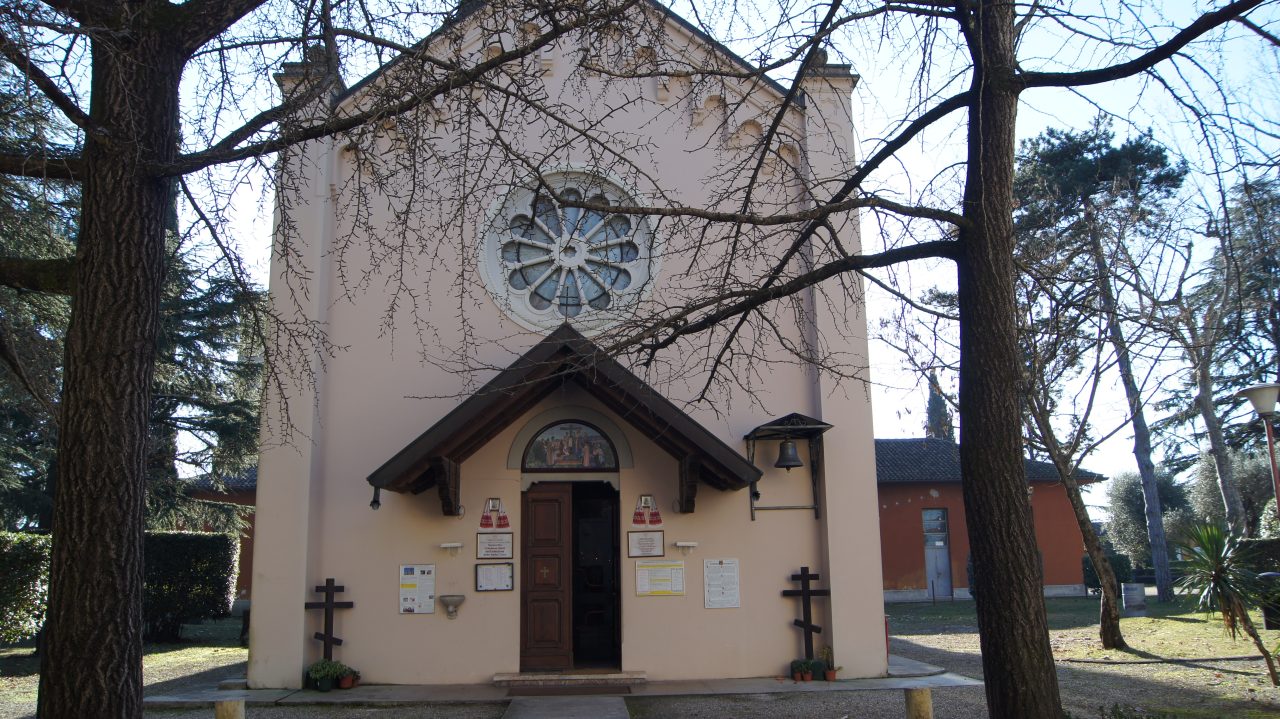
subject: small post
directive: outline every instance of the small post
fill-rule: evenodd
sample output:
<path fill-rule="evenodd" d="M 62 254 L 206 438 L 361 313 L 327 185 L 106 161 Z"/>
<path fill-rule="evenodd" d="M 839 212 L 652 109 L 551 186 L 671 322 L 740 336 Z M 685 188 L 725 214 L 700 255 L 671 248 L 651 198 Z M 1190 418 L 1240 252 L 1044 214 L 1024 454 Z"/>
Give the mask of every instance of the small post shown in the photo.
<path fill-rule="evenodd" d="M 215 719 L 245 719 L 245 704 L 244 700 L 215 701 Z"/>
<path fill-rule="evenodd" d="M 929 688 L 905 689 L 906 709 L 906 719 L 934 719 L 931 692 Z"/>

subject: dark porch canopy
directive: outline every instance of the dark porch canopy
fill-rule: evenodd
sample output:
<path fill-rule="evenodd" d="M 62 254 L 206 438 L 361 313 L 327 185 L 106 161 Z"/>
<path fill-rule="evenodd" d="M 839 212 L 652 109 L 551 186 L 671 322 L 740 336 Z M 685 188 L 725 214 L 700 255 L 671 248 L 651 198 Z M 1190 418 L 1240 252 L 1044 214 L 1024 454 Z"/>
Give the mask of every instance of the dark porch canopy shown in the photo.
<path fill-rule="evenodd" d="M 760 478 L 762 471 L 597 347 L 566 323 L 558 328 L 367 477 L 369 484 L 376 488 L 417 494 L 436 487 L 446 516 L 459 515 L 460 464 L 539 402 L 569 381 L 575 383 L 678 460 L 677 494 L 678 512 L 693 513 L 699 481 L 721 490 L 741 490 Z"/>

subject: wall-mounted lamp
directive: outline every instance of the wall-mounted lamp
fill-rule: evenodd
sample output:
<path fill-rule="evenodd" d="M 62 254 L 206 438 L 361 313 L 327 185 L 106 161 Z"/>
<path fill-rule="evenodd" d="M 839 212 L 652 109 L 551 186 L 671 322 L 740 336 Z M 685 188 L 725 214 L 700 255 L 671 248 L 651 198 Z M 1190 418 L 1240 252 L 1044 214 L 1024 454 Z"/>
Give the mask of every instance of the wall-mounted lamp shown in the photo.
<path fill-rule="evenodd" d="M 441 603 L 445 608 L 448 619 L 452 620 L 456 618 L 459 606 L 465 601 L 465 595 L 440 595 L 439 599 Z"/>
<path fill-rule="evenodd" d="M 380 498 L 380 488 L 375 486 L 372 500 L 369 505 L 371 509 L 375 511 L 379 509 L 381 505 Z"/>
<path fill-rule="evenodd" d="M 439 545 L 440 549 L 447 550 L 450 556 L 457 556 L 464 544 L 460 542 L 446 542 Z"/>
<path fill-rule="evenodd" d="M 676 541 L 672 545 L 680 550 L 682 554 L 686 556 L 694 549 L 698 547 L 698 542 L 694 541 Z"/>

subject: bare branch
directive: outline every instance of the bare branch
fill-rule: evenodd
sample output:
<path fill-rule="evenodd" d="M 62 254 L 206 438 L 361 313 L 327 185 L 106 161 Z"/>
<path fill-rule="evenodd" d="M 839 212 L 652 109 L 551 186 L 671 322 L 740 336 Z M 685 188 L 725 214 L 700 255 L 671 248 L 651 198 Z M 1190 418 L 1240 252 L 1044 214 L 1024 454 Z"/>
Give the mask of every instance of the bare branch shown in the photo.
<path fill-rule="evenodd" d="M 63 295 L 73 294 L 74 268 L 74 258 L 44 259 L 10 258 L 0 257 L 0 285 L 16 289 Z"/>
<path fill-rule="evenodd" d="M 107 137 L 105 130 L 96 124 L 76 103 L 72 98 L 64 93 L 57 83 L 38 67 L 7 34 L 0 32 L 0 54 L 6 59 L 37 87 L 52 104 L 56 107 L 72 122 L 86 132 L 103 139 Z"/>
<path fill-rule="evenodd" d="M 83 162 L 79 156 L 56 156 L 50 157 L 42 154 L 26 153 L 8 153 L 0 151 L 0 174 L 48 180 L 80 181 L 83 171 Z"/>
<path fill-rule="evenodd" d="M 1206 13 L 1162 44 L 1132 60 L 1108 67 L 1079 72 L 1057 73 L 1029 72 L 1020 74 L 1019 79 L 1024 87 L 1060 87 L 1093 85 L 1129 77 L 1150 69 L 1161 62 L 1169 59 L 1190 43 L 1212 30 L 1235 20 L 1244 13 L 1262 4 L 1263 0 L 1237 0 L 1214 12 Z"/>

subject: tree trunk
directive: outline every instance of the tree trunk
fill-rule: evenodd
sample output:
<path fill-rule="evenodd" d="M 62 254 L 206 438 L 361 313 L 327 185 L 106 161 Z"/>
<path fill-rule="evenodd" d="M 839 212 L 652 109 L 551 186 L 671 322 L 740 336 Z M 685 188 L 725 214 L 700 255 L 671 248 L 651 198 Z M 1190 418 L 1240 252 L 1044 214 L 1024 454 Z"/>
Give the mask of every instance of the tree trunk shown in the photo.
<path fill-rule="evenodd" d="M 1127 649 L 1128 645 L 1122 634 L 1120 626 L 1120 587 L 1113 569 L 1104 551 L 1099 538 L 1094 528 L 1074 477 L 1068 475 L 1063 478 L 1063 483 L 1082 535 L 1087 553 L 1093 565 L 1099 581 L 1102 598 L 1099 618 L 1100 624 L 1099 631 L 1102 647 L 1109 649 Z"/>
<path fill-rule="evenodd" d="M 1021 360 L 1017 344 L 1012 186 L 1018 89 L 1014 71 L 1014 5 L 989 0 L 972 4 L 975 9 L 963 20 L 974 61 L 973 100 L 969 113 L 967 168 L 963 213 L 968 224 L 960 232 L 961 249 L 957 259 L 961 349 L 959 399 L 962 417 L 960 450 L 963 494 L 977 590 L 976 603 L 989 716 L 1050 719 L 1062 716 L 1056 673 L 1049 644 L 1042 584 L 1024 468 L 1019 399 Z"/>
<path fill-rule="evenodd" d="M 1196 404 L 1206 428 L 1210 444 L 1210 452 L 1214 460 L 1220 492 L 1223 500 L 1228 526 L 1233 534 L 1240 537 L 1250 537 L 1248 522 L 1235 480 L 1229 449 L 1222 431 L 1222 426 L 1215 407 L 1209 352 L 1202 347 L 1196 354 L 1195 372 L 1197 387 Z"/>
<path fill-rule="evenodd" d="M 1268 650 L 1259 635 L 1254 624 L 1248 614 L 1247 607 L 1242 607 L 1243 611 L 1241 615 L 1241 623 L 1244 630 L 1254 643 L 1256 647 L 1263 656 L 1266 663 L 1270 680 L 1274 686 L 1280 686 L 1280 675 L 1277 674 L 1277 670 L 1272 653 Z"/>
<path fill-rule="evenodd" d="M 1120 324 L 1110 270 L 1098 232 L 1092 221 L 1091 213 L 1087 213 L 1091 251 L 1110 343 L 1116 351 L 1117 367 L 1125 390 L 1134 437 L 1133 453 L 1137 462 L 1143 494 L 1146 525 L 1159 602 L 1171 602 L 1174 597 L 1162 511 L 1152 454 L 1151 434 L 1145 418 L 1144 405 L 1135 377 L 1129 347 Z"/>
<path fill-rule="evenodd" d="M 165 213 L 172 200 L 170 180 L 152 174 L 150 163 L 171 161 L 178 147 L 178 83 L 183 62 L 161 32 L 129 27 L 92 34 L 92 119 L 108 133 L 108 142 L 91 133 L 87 139 L 73 306 L 67 336 L 58 454 L 58 483 L 54 504 L 51 578 L 44 653 L 42 657 L 38 709 L 40 717 L 142 717 L 142 600 L 144 501 L 144 466 L 160 294 L 164 271 Z M 123 23 L 138 21 L 121 13 Z"/>

